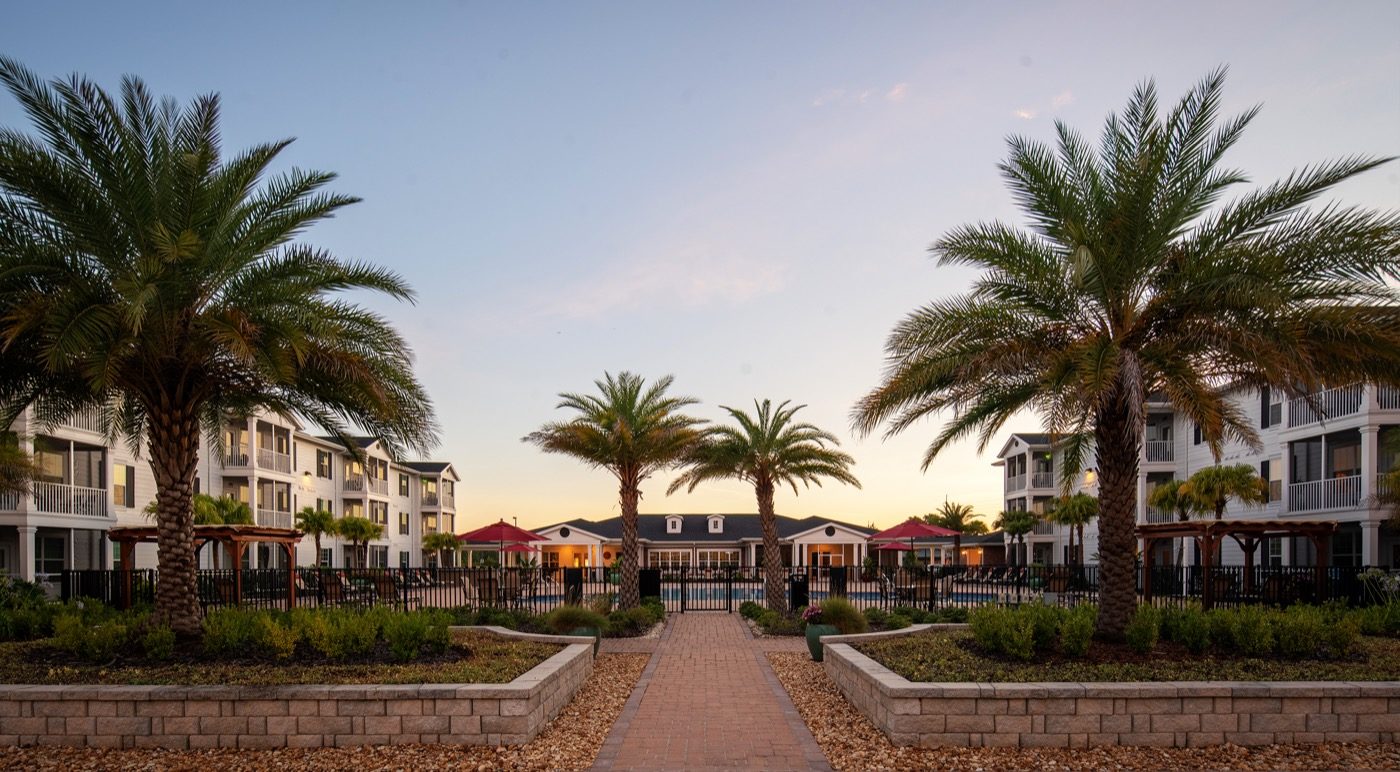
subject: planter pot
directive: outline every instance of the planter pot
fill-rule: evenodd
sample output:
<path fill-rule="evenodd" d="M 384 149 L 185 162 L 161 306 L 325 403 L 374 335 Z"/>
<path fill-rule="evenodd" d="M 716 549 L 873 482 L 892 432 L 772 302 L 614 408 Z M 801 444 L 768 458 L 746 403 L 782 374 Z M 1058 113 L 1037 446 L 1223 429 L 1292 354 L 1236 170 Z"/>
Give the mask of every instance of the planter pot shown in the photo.
<path fill-rule="evenodd" d="M 823 662 L 823 654 L 820 639 L 823 636 L 839 635 L 839 630 L 835 625 L 819 624 L 807 624 L 806 629 L 806 640 L 813 662 Z"/>
<path fill-rule="evenodd" d="M 567 634 L 572 636 L 585 637 L 589 637 L 593 638 L 593 654 L 596 659 L 601 636 L 601 632 L 598 628 L 590 627 L 576 627 Z"/>

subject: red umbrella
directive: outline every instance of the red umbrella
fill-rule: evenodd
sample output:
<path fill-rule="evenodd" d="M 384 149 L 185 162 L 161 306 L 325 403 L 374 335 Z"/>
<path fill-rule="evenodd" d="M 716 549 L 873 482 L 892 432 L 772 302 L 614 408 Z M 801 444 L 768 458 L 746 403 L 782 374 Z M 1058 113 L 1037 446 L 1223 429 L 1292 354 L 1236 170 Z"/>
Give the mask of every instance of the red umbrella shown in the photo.
<path fill-rule="evenodd" d="M 960 553 L 960 542 L 961 532 L 939 526 L 929 524 L 912 517 L 903 523 L 875 534 L 868 539 L 872 541 L 877 541 L 903 539 L 909 539 L 909 549 L 913 550 L 913 543 L 916 538 L 947 537 L 951 535 L 954 539 L 955 560 Z"/>
<path fill-rule="evenodd" d="M 456 536 L 460 542 L 498 542 L 500 551 L 506 552 L 505 542 L 520 542 L 545 541 L 546 537 L 520 528 L 514 525 L 505 523 L 503 519 L 496 523 Z"/>
<path fill-rule="evenodd" d="M 875 550 L 880 551 L 912 551 L 914 547 L 898 542 L 890 542 L 876 547 Z"/>
<path fill-rule="evenodd" d="M 503 552 L 516 552 L 520 553 L 535 552 L 539 549 L 526 544 L 520 544 L 512 544 L 503 548 Z"/>

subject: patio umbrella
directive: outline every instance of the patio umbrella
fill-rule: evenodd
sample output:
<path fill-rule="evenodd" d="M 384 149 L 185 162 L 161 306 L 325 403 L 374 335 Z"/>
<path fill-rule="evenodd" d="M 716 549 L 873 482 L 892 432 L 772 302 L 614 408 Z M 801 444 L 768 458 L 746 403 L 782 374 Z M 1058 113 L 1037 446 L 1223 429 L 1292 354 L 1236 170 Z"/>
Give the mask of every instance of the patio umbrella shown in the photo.
<path fill-rule="evenodd" d="M 869 537 L 868 541 L 891 541 L 903 539 L 908 539 L 910 550 L 914 549 L 912 544 L 916 538 L 941 537 L 953 536 L 954 540 L 955 556 L 960 554 L 960 542 L 961 532 L 939 526 L 929 524 L 912 517 L 898 525 L 875 534 Z"/>
<path fill-rule="evenodd" d="M 891 542 L 875 547 L 875 550 L 880 551 L 912 551 L 914 547 L 898 542 Z"/>
<path fill-rule="evenodd" d="M 540 535 L 507 523 L 502 519 L 496 523 L 456 536 L 460 542 L 498 542 L 498 548 L 503 554 L 506 550 L 505 542 L 522 542 L 545 541 L 546 537 Z"/>
<path fill-rule="evenodd" d="M 518 553 L 537 552 L 539 549 L 526 544 L 515 543 L 504 547 L 503 552 L 514 552 Z"/>

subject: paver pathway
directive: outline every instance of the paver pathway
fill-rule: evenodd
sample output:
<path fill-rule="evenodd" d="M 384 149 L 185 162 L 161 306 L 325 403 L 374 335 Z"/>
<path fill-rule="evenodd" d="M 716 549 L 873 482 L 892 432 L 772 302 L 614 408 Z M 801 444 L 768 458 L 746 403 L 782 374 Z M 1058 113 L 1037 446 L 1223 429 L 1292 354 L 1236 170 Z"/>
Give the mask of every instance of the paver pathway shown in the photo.
<path fill-rule="evenodd" d="M 806 647 L 800 640 L 755 640 L 738 614 L 692 613 L 671 615 L 664 635 L 655 641 L 651 660 L 603 746 L 594 767 L 601 770 L 792 769 L 830 770 L 825 758 L 770 668 L 763 652 Z"/>

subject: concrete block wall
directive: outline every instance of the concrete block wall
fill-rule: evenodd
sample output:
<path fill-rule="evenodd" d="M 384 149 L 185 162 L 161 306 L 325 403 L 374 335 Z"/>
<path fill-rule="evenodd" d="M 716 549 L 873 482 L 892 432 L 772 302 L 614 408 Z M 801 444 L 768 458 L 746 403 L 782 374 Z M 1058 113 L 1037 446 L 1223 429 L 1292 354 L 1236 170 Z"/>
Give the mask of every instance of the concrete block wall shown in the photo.
<path fill-rule="evenodd" d="M 901 677 L 853 648 L 850 644 L 877 636 L 836 636 L 824 638 L 824 668 L 845 696 L 896 744 L 927 747 L 954 746 L 1084 747 L 1110 745 L 1189 747 L 1225 744 L 1249 745 L 1328 742 L 1392 742 L 1400 740 L 1400 682 L 1160 682 L 1106 683 L 915 683 Z M 909 634 L 930 628 L 923 624 L 901 631 L 876 635 Z"/>
<path fill-rule="evenodd" d="M 176 749 L 225 747 L 254 748 L 352 746 L 376 744 L 429 743 L 492 745 L 525 743 L 539 733 L 573 697 L 593 669 L 592 642 L 577 643 L 578 638 L 521 634 L 499 628 L 484 628 L 514 637 L 566 644 L 561 651 L 510 683 L 474 685 L 431 684 L 415 685 L 225 687 L 221 686 L 0 686 L 0 745 L 59 745 L 118 748 L 153 747 Z"/>

